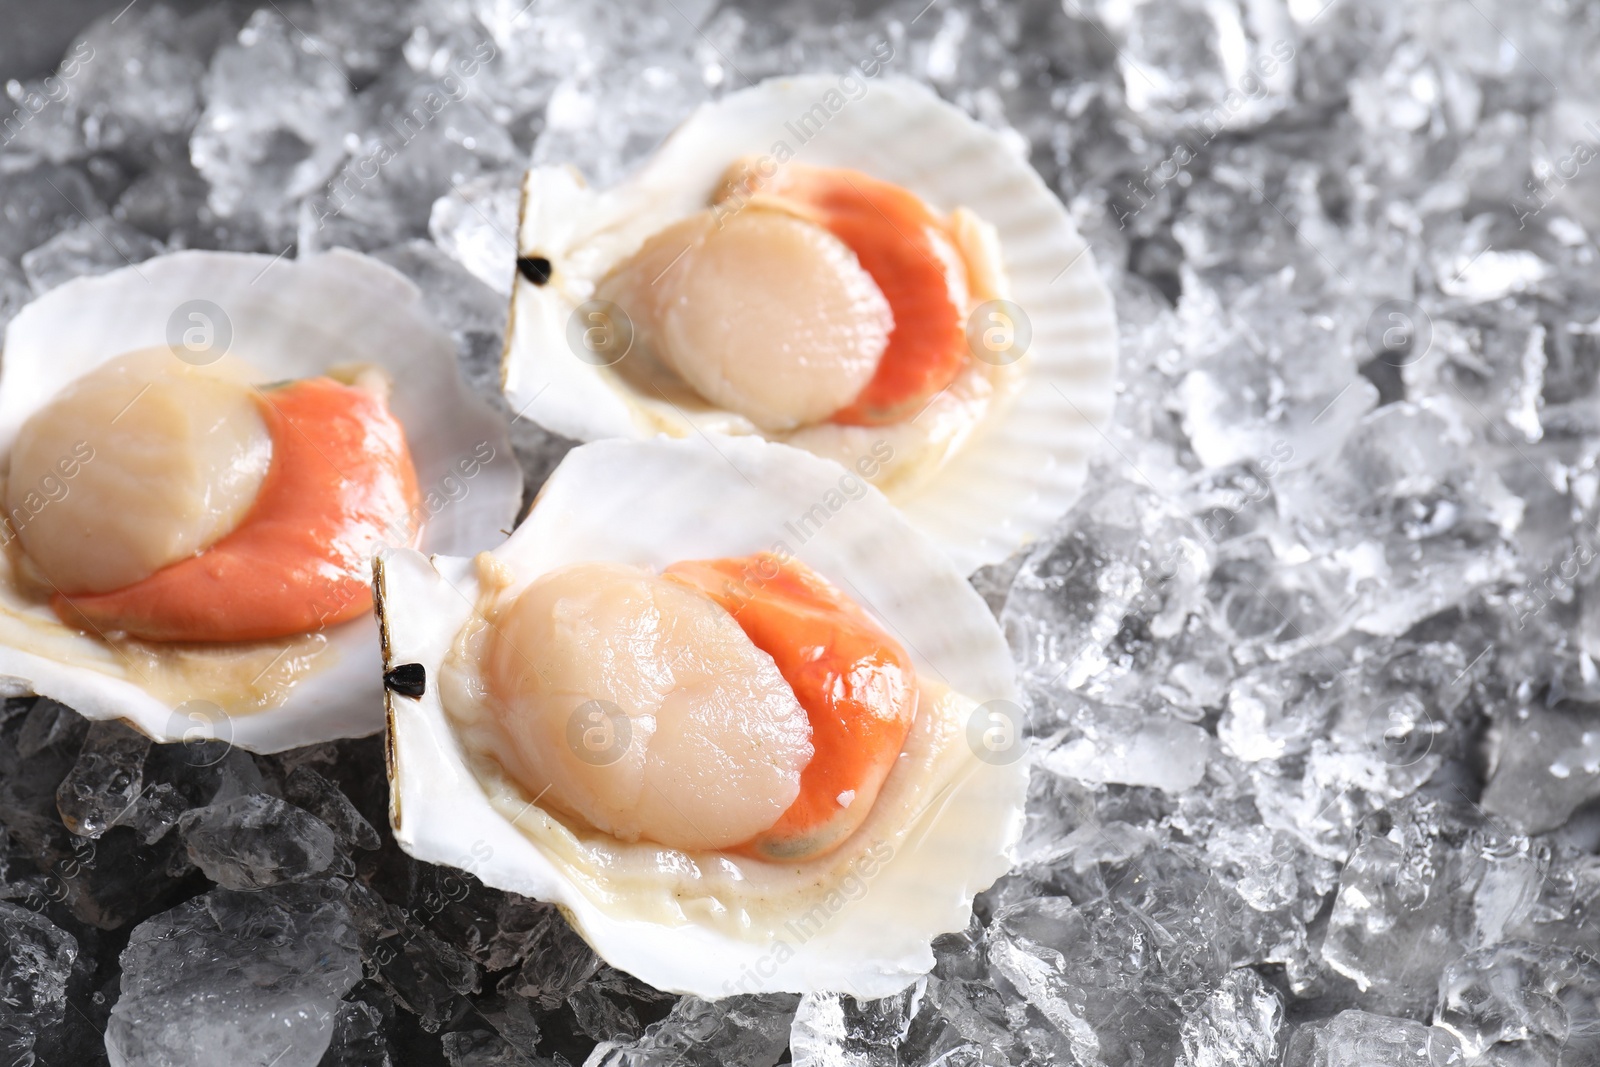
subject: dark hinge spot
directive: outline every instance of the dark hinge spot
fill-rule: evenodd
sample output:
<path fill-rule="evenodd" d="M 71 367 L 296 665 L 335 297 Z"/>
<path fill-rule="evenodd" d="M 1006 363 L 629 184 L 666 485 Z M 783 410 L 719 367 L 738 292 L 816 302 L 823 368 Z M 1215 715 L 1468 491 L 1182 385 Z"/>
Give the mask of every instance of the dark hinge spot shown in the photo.
<path fill-rule="evenodd" d="M 426 671 L 424 665 L 417 663 L 403 663 L 389 669 L 384 676 L 385 687 L 391 691 L 407 697 L 416 698 L 422 697 L 426 690 Z"/>
<path fill-rule="evenodd" d="M 549 258 L 536 257 L 518 257 L 517 262 L 518 271 L 526 278 L 536 286 L 543 286 L 549 281 L 553 268 Z"/>

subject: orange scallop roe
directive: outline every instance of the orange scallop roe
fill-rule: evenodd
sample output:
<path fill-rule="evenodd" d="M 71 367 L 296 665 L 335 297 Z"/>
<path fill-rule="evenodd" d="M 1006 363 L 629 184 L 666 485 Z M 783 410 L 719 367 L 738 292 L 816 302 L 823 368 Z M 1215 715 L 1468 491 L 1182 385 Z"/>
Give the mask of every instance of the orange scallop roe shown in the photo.
<path fill-rule="evenodd" d="M 702 591 L 730 613 L 756 646 L 771 656 L 808 716 L 814 755 L 802 771 L 799 795 L 772 827 L 735 850 L 763 859 L 785 860 L 818 856 L 838 846 L 864 822 L 904 743 L 917 711 L 918 693 L 913 666 L 904 649 L 861 608 L 802 562 L 766 552 L 747 557 L 681 562 L 667 567 L 663 575 Z"/>
<path fill-rule="evenodd" d="M 756 178 L 749 162 L 735 163 L 717 198 L 720 203 L 753 186 L 754 201 L 784 210 L 824 227 L 851 249 L 887 299 L 895 322 L 875 374 L 850 405 L 834 413 L 829 421 L 852 425 L 885 425 L 917 415 L 935 395 L 950 385 L 967 364 L 969 353 L 965 331 L 968 297 L 966 266 L 946 220 L 937 214 L 918 196 L 902 187 L 853 170 L 786 163 L 769 178 Z"/>
<path fill-rule="evenodd" d="M 100 594 L 53 597 L 52 607 L 66 623 L 155 641 L 230 642 L 272 639 L 310 632 L 369 613 L 371 553 L 384 541 L 407 541 L 413 536 L 418 484 L 402 427 L 374 392 L 323 377 L 297 381 L 256 395 L 274 447 L 271 465 L 253 506 L 234 530 L 207 549 L 123 588 Z"/>

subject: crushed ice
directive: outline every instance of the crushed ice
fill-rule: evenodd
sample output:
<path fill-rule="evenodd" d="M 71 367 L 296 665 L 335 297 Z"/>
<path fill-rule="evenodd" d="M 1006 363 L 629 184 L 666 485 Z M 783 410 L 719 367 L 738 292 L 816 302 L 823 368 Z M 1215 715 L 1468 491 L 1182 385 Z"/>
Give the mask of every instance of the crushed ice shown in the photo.
<path fill-rule="evenodd" d="M 47 700 L 8 700 L 0 721 L 0 1042 L 5 1063 L 376 1065 L 772 1065 L 1025 1064 L 1341 1067 L 1600 1063 L 1600 593 L 1595 568 L 1600 480 L 1600 78 L 1600 15 L 1567 0 L 1394 3 L 1387 0 L 951 0 L 762 5 L 691 0 L 351 0 L 168 7 L 149 0 L 108 11 L 0 99 L 0 322 L 49 287 L 187 246 L 278 253 L 345 245 L 373 252 L 420 282 L 477 387 L 494 393 L 520 168 L 528 161 L 573 163 L 602 184 L 628 171 L 695 104 L 774 73 L 847 70 L 874 55 L 1003 131 L 1070 204 L 1117 298 L 1124 350 L 1119 411 L 1082 502 L 1032 551 L 974 576 L 1011 638 L 1029 702 L 1035 764 L 1020 866 L 980 899 L 969 929 L 940 939 L 934 971 L 898 997 L 673 998 L 604 966 L 550 909 L 405 858 L 387 835 L 379 742 L 343 742 L 265 758 L 212 746 L 155 746 Z M 517 446 L 533 487 L 568 446 L 521 422 Z"/>

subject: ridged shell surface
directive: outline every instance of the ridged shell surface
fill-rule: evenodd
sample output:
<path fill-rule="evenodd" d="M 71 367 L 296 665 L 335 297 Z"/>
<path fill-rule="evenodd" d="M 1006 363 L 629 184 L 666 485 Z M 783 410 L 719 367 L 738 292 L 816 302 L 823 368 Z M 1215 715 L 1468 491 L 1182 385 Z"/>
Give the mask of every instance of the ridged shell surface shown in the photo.
<path fill-rule="evenodd" d="M 515 280 L 504 379 L 512 407 L 559 433 L 582 440 L 651 436 L 662 426 L 661 412 L 647 416 L 611 370 L 577 358 L 567 335 L 574 310 L 591 296 L 595 282 L 667 224 L 704 208 L 731 162 L 750 156 L 856 169 L 901 185 L 944 212 L 965 206 L 996 229 L 1011 299 L 1025 314 L 1032 331 L 1020 393 L 984 420 L 977 433 L 928 481 L 895 500 L 915 525 L 939 543 L 964 572 L 1002 559 L 1049 527 L 1076 500 L 1112 409 L 1117 348 L 1114 307 L 1089 250 L 1061 202 L 1002 138 L 919 84 L 904 79 L 856 80 L 866 90 L 853 99 L 837 76 L 816 75 L 770 80 L 697 109 L 637 174 L 610 190 L 590 190 L 569 167 L 536 168 L 525 177 L 518 253 L 550 260 L 554 273 L 543 286 L 521 276 Z M 678 436 L 717 429 L 717 421 L 682 410 L 665 414 L 671 432 Z"/>
<path fill-rule="evenodd" d="M 931 939 L 967 924 L 973 896 L 1005 871 L 1021 822 L 1027 774 L 1022 762 L 984 760 L 958 730 L 957 775 L 914 814 L 889 859 L 810 938 L 741 936 L 694 917 L 668 924 L 618 914 L 551 850 L 542 847 L 493 804 L 439 695 L 440 670 L 481 591 L 474 561 L 396 550 L 379 559 L 377 588 L 388 665 L 420 664 L 428 684 L 420 698 L 390 693 L 391 819 L 398 843 L 418 859 L 467 869 L 487 884 L 559 904 L 579 931 L 607 961 L 660 988 L 711 997 L 742 991 L 841 990 L 876 998 L 903 988 L 932 965 Z M 920 677 L 935 680 L 978 703 L 1016 700 L 1012 658 L 988 607 L 931 540 L 914 529 L 883 495 L 846 475 L 838 466 L 791 447 L 746 437 L 715 440 L 606 441 L 575 448 L 549 479 L 525 522 L 492 556 L 514 574 L 511 592 L 566 564 L 603 559 L 660 569 L 676 561 L 783 550 L 810 566 L 870 611 L 910 652 Z M 664 861 L 678 871 L 708 860 L 663 849 Z M 796 537 L 796 520 L 808 514 L 815 520 Z"/>
<path fill-rule="evenodd" d="M 523 487 L 503 419 L 461 382 L 452 341 L 423 312 L 420 292 L 408 279 L 382 263 L 342 249 L 299 260 L 249 254 L 188 251 L 165 255 L 104 275 L 71 281 L 32 301 L 9 323 L 0 372 L 0 456 L 6 455 L 26 419 L 72 381 L 122 353 L 172 344 L 188 328 L 206 329 L 212 342 L 276 380 L 316 376 L 335 364 L 368 363 L 382 368 L 394 382 L 389 405 L 404 427 L 423 497 L 421 546 L 428 551 L 466 553 L 495 545 L 515 519 Z M 26 611 L 26 623 L 48 634 L 56 656 L 0 644 L 0 675 L 7 694 L 35 693 L 57 699 L 93 719 L 123 718 L 159 742 L 217 738 L 259 753 L 378 731 L 385 725 L 378 630 L 370 615 L 330 627 L 313 667 L 277 706 L 230 716 L 205 715 L 150 690 L 136 669 L 118 659 L 99 638 L 65 627 L 43 606 Z M 9 602 L 0 611 L 23 611 Z"/>

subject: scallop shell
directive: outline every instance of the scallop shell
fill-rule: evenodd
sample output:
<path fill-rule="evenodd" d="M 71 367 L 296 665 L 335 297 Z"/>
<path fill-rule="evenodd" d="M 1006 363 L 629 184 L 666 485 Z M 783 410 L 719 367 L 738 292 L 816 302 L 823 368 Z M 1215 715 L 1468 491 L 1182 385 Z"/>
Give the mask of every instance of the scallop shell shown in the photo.
<path fill-rule="evenodd" d="M 614 372 L 579 359 L 566 338 L 570 318 L 601 276 L 666 224 L 704 208 L 730 162 L 747 155 L 781 157 L 779 142 L 806 164 L 853 168 L 902 185 L 944 212 L 964 205 L 996 228 L 1013 301 L 1029 317 L 1032 337 L 1021 394 L 982 423 L 977 434 L 927 483 L 895 500 L 916 526 L 934 538 L 964 572 L 1003 559 L 1048 528 L 1076 500 L 1112 410 L 1118 335 L 1111 298 L 1089 250 L 1064 207 L 1033 169 L 995 132 L 975 122 L 919 84 L 900 78 L 865 80 L 866 94 L 850 100 L 837 77 L 818 75 L 770 80 L 697 109 L 637 174 L 610 190 L 591 191 L 570 167 L 533 168 L 524 179 L 518 255 L 549 259 L 554 273 L 544 286 L 519 275 L 514 284 L 504 378 L 511 406 L 558 433 L 581 440 L 652 436 L 660 422 L 642 418 L 637 394 L 630 395 Z M 802 143 L 800 119 L 820 105 L 830 117 Z M 674 436 L 696 432 L 692 418 L 679 410 Z"/>
<path fill-rule="evenodd" d="M 461 383 L 452 341 L 424 315 L 419 290 L 400 273 L 363 255 L 336 250 L 298 261 L 251 254 L 187 251 L 164 255 L 112 273 L 70 281 L 31 302 L 8 324 L 0 379 L 0 455 L 6 454 L 25 420 L 64 386 L 112 357 L 136 349 L 166 345 L 200 314 L 212 325 L 214 341 L 275 379 L 314 376 L 336 363 L 376 363 L 394 379 L 390 405 L 405 428 L 422 493 L 444 501 L 426 522 L 421 542 L 430 551 L 468 553 L 501 541 L 520 504 L 522 482 L 503 418 Z M 219 738 L 259 753 L 378 731 L 384 722 L 377 626 L 367 617 L 326 629 L 330 662 L 299 681 L 278 707 L 218 718 L 171 706 L 107 654 L 104 642 L 62 625 L 47 607 L 23 613 L 67 651 L 54 657 L 0 645 L 0 686 L 9 694 L 33 693 L 58 699 L 91 719 L 123 718 L 157 741 Z M 457 464 L 482 446 L 494 453 L 466 480 Z M 3 604 L 0 612 L 19 612 L 16 604 Z"/>
<path fill-rule="evenodd" d="M 714 998 L 731 992 L 838 990 L 879 998 L 903 988 L 932 965 L 931 939 L 967 925 L 973 896 L 1005 871 L 1020 827 L 1027 775 L 1023 762 L 978 759 L 978 747 L 957 749 L 961 774 L 910 819 L 912 835 L 871 878 L 868 887 L 775 969 L 773 942 L 737 937 L 692 913 L 676 926 L 616 914 L 582 887 L 559 858 L 523 833 L 491 802 L 438 695 L 439 669 L 480 592 L 475 561 L 401 550 L 383 554 L 374 567 L 387 668 L 420 663 L 428 682 L 420 698 L 389 694 L 391 821 L 397 841 L 415 858 L 466 869 L 491 886 L 556 903 L 602 958 L 660 988 Z M 492 555 L 515 573 L 514 589 L 552 569 L 579 561 L 604 560 L 661 568 L 677 560 L 747 554 L 781 544 L 868 608 L 908 648 L 921 677 L 936 678 L 977 701 L 1016 700 L 1012 659 L 989 608 L 931 540 L 914 529 L 883 495 L 856 481 L 860 495 L 844 501 L 803 544 L 785 524 L 823 501 L 840 499 L 841 467 L 791 447 L 743 437 L 715 440 L 604 441 L 575 448 L 551 476 L 526 520 Z M 677 870 L 691 858 L 668 849 Z"/>

